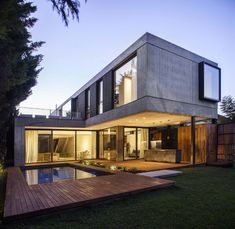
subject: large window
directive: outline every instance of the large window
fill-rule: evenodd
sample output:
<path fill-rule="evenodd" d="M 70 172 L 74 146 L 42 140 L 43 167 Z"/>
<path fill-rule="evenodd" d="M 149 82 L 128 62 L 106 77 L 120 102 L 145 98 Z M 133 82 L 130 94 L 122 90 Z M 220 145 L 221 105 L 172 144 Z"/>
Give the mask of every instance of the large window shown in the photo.
<path fill-rule="evenodd" d="M 139 158 L 144 158 L 144 151 L 147 150 L 148 150 L 148 141 L 149 143 L 148 136 L 148 129 L 144 128 L 138 128 L 138 146 L 139 154 Z"/>
<path fill-rule="evenodd" d="M 53 161 L 59 161 L 74 160 L 75 158 L 75 131 L 63 131 L 57 130 L 59 131 L 53 131 Z"/>
<path fill-rule="evenodd" d="M 26 130 L 25 135 L 25 140 L 26 146 L 25 153 L 26 151 L 25 158 L 25 162 L 27 163 L 46 162 L 50 162 L 51 160 L 51 131 L 37 130 Z"/>
<path fill-rule="evenodd" d="M 77 131 L 77 151 L 76 149 L 77 154 L 77 158 L 78 160 L 89 159 L 95 159 L 96 157 L 96 132 L 92 131 Z"/>
<path fill-rule="evenodd" d="M 116 128 L 110 128 L 108 129 L 104 129 L 106 130 L 99 131 L 99 158 L 102 159 L 112 160 L 116 160 L 117 156 L 116 143 Z"/>
<path fill-rule="evenodd" d="M 90 89 L 87 89 L 85 93 L 85 113 L 86 119 L 90 118 Z"/>
<path fill-rule="evenodd" d="M 210 100 L 215 101 L 220 101 L 220 80 L 221 82 L 220 75 L 220 68 L 216 67 L 213 66 L 204 62 L 201 62 L 199 66 L 200 70 L 200 99 Z"/>
<path fill-rule="evenodd" d="M 98 82 L 98 102 L 97 100 L 98 108 L 98 114 L 102 114 L 103 112 L 103 82 L 102 80 Z"/>
<path fill-rule="evenodd" d="M 136 128 L 124 128 L 124 160 L 135 159 L 137 158 L 139 154 L 139 149 L 137 152 L 136 142 L 137 144 Z"/>
<path fill-rule="evenodd" d="M 124 129 L 124 160 L 127 160 L 139 158 L 144 158 L 144 151 L 148 149 L 148 129 L 146 128 L 131 128 L 127 127 L 125 128 Z"/>
<path fill-rule="evenodd" d="M 129 61 L 114 72 L 115 83 L 114 90 L 114 107 L 118 107 L 133 101 L 137 99 L 137 57 L 135 57 Z"/>
<path fill-rule="evenodd" d="M 25 155 L 25 163 L 30 163 L 60 161 L 65 161 L 79 159 L 96 159 L 96 131 L 89 131 L 59 130 L 25 130 L 25 140 L 26 144 Z"/>

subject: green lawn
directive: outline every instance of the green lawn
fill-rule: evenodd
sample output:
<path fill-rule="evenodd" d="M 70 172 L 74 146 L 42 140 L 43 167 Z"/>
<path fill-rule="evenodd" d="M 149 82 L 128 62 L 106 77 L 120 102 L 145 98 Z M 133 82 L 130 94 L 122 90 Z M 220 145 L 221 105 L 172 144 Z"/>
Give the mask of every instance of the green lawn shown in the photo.
<path fill-rule="evenodd" d="M 118 200 L 111 203 L 102 204 L 95 206 L 67 211 L 53 215 L 43 216 L 22 222 L 18 222 L 7 225 L 7 228 L 93 228 L 186 228 L 235 228 L 235 169 L 229 168 L 200 167 L 182 169 L 184 174 L 173 179 L 177 182 L 175 187 L 136 195 L 123 200 Z"/>

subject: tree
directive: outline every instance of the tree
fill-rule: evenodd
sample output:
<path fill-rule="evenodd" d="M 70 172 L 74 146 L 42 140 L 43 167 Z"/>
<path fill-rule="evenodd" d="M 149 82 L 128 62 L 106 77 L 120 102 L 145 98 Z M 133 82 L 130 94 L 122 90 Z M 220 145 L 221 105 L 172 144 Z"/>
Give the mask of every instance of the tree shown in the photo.
<path fill-rule="evenodd" d="M 44 42 L 33 42 L 29 30 L 29 28 L 33 27 L 37 19 L 30 15 L 36 11 L 36 7 L 32 3 L 25 0 L 1 0 L 0 3 L 0 160 L 3 160 L 6 154 L 6 139 L 7 133 L 11 125 L 16 109 L 15 107 L 22 101 L 26 99 L 31 93 L 31 88 L 36 85 L 38 75 L 42 68 L 40 68 L 40 63 L 42 59 L 42 55 L 34 55 L 34 53 Z M 68 25 L 70 16 L 73 18 L 79 19 L 79 12 L 80 2 L 77 0 L 51 0 L 53 7 L 62 18 L 66 26 Z"/>
<path fill-rule="evenodd" d="M 76 18 L 79 22 L 79 14 L 80 2 L 77 0 L 49 0 L 51 1 L 53 5 L 53 9 L 57 11 L 57 13 L 61 16 L 63 21 L 64 21 L 65 25 L 68 26 L 70 14 L 73 20 L 74 19 Z M 84 1 L 87 2 L 87 0 Z"/>
<path fill-rule="evenodd" d="M 224 113 L 225 117 L 232 121 L 235 121 L 235 99 L 230 95 L 226 96 L 224 96 L 221 102 L 220 108 L 223 113 Z"/>

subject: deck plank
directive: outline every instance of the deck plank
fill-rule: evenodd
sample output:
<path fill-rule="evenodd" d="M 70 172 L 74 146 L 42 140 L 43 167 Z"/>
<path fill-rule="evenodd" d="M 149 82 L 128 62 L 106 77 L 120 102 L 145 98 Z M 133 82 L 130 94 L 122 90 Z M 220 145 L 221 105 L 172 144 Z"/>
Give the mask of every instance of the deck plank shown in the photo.
<path fill-rule="evenodd" d="M 148 177 L 133 174 L 124 172 L 117 173 L 114 175 L 109 175 L 76 180 L 69 180 L 52 183 L 48 183 L 35 185 L 28 185 L 19 167 L 11 167 L 7 169 L 8 174 L 7 178 L 6 193 L 4 212 L 4 220 L 9 220 L 15 218 L 20 218 L 35 215 L 40 212 L 45 213 L 66 208 L 77 206 L 83 206 L 103 200 L 118 198 L 144 191 L 167 187 L 174 185 L 174 181 Z"/>

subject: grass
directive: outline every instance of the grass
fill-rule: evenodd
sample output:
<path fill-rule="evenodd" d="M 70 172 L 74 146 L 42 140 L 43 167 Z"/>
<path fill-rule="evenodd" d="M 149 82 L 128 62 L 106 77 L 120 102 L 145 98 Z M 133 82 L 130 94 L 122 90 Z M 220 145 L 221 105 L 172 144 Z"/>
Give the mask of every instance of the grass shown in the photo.
<path fill-rule="evenodd" d="M 59 213 L 53 215 L 43 216 L 18 222 L 14 222 L 4 227 L 9 228 L 74 228 L 165 228 L 227 228 L 235 228 L 235 170 L 230 168 L 202 167 L 182 168 L 183 175 L 173 178 L 177 182 L 175 187 L 140 194 L 125 199 L 81 209 L 76 209 Z"/>

